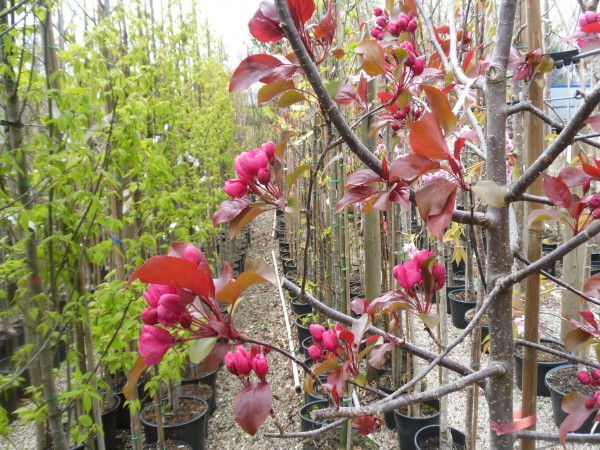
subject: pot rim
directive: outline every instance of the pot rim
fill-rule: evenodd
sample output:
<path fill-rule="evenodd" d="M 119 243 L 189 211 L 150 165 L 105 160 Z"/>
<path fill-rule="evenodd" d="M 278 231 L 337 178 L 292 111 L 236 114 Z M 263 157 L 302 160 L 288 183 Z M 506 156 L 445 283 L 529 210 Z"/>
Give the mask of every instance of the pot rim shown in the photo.
<path fill-rule="evenodd" d="M 198 416 L 181 423 L 175 424 L 163 424 L 163 428 L 168 429 L 180 427 L 194 422 L 203 417 L 208 413 L 209 407 L 208 403 L 204 400 L 200 398 L 191 396 L 180 396 L 180 399 L 192 399 L 203 403 L 205 407 L 204 411 Z M 147 421 L 144 416 L 145 412 L 156 406 L 154 404 L 150 404 L 143 409 L 140 414 L 140 419 L 144 425 L 152 427 L 157 427 L 156 423 L 152 424 Z M 166 400 L 162 400 L 161 403 L 166 402 Z"/>
<path fill-rule="evenodd" d="M 539 360 L 537 364 L 543 367 L 550 366 L 555 366 L 559 363 L 559 367 L 566 365 L 573 365 L 566 359 L 562 359 L 557 361 L 551 362 L 542 361 L 541 363 Z M 556 339 L 551 338 L 547 337 L 540 337 L 540 342 L 551 342 L 556 344 L 560 344 L 564 347 L 564 343 Z M 515 358 L 523 359 L 523 357 L 517 354 L 516 349 L 513 354 Z"/>

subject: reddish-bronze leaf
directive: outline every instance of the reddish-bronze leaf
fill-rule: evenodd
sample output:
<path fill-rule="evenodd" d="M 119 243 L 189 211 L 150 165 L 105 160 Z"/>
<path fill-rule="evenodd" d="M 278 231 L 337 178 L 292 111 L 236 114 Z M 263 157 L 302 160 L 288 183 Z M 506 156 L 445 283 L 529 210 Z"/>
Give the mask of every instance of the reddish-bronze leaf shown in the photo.
<path fill-rule="evenodd" d="M 361 169 L 350 175 L 347 180 L 346 187 L 351 186 L 358 186 L 370 184 L 376 182 L 383 182 L 382 178 L 370 169 Z"/>
<path fill-rule="evenodd" d="M 560 171 L 558 178 L 565 183 L 568 187 L 572 187 L 582 185 L 586 180 L 591 178 L 580 168 L 576 167 L 566 167 Z"/>
<path fill-rule="evenodd" d="M 221 287 L 217 294 L 217 300 L 230 303 L 234 303 L 244 290 L 255 284 L 269 282 L 267 283 L 276 284 L 276 276 L 273 268 L 263 261 L 254 260 L 246 262 L 246 267 L 247 270 L 240 274 L 237 279 L 230 279 L 227 284 Z"/>
<path fill-rule="evenodd" d="M 422 89 L 426 92 L 429 100 L 429 104 L 438 121 L 442 125 L 446 136 L 455 131 L 457 119 L 453 112 L 450 104 L 446 95 L 436 88 L 432 86 L 425 85 L 421 85 Z"/>
<path fill-rule="evenodd" d="M 427 112 L 422 119 L 412 124 L 409 135 L 410 145 L 414 153 L 433 159 L 437 159 L 448 160 L 450 155 L 448 147 L 438 120 L 434 114 Z"/>
<path fill-rule="evenodd" d="M 239 215 L 247 206 L 251 203 L 249 199 L 245 198 L 234 198 L 223 201 L 213 216 L 213 224 L 215 227 L 221 223 L 229 222 Z"/>
<path fill-rule="evenodd" d="M 133 393 L 136 389 L 138 380 L 144 370 L 146 370 L 148 366 L 144 362 L 144 357 L 139 356 L 135 362 L 133 367 L 130 373 L 129 373 L 127 382 L 122 391 L 123 394 L 127 400 L 131 400 L 133 397 Z"/>
<path fill-rule="evenodd" d="M 144 283 L 148 283 L 173 286 L 188 290 L 198 295 L 209 298 L 213 284 L 212 277 L 210 281 L 205 272 L 199 268 L 196 264 L 190 261 L 171 256 L 156 256 L 147 260 L 137 269 L 133 273 L 127 282 L 127 286 L 137 279 Z"/>
<path fill-rule="evenodd" d="M 567 433 L 579 429 L 592 413 L 596 412 L 598 408 L 587 409 L 585 406 L 586 396 L 576 392 L 570 392 L 564 398 L 561 407 L 566 412 L 570 412 L 569 414 L 562 423 L 559 429 L 559 435 L 561 444 L 564 446 L 566 442 Z"/>
<path fill-rule="evenodd" d="M 593 275 L 587 279 L 584 285 L 583 290 L 586 295 L 596 298 L 600 296 L 599 292 L 600 288 L 600 273 Z"/>
<path fill-rule="evenodd" d="M 428 182 L 419 189 L 415 195 L 415 201 L 419 210 L 419 214 L 426 223 L 428 229 L 438 240 L 442 241 L 445 229 L 451 221 L 454 207 L 457 189 L 457 185 L 443 178 L 437 178 Z"/>
<path fill-rule="evenodd" d="M 269 415 L 272 405 L 272 393 L 269 384 L 265 381 L 258 383 L 251 381 L 239 391 L 235 398 L 233 405 L 233 413 L 236 421 L 244 431 L 253 437 L 265 421 Z"/>
<path fill-rule="evenodd" d="M 270 83 L 279 80 L 285 80 L 291 78 L 297 67 L 284 57 L 265 54 L 258 54 L 249 56 L 242 61 L 235 70 L 230 81 L 229 90 L 231 92 L 245 89 L 259 81 L 266 83 Z"/>
<path fill-rule="evenodd" d="M 572 198 L 571 192 L 566 184 L 558 178 L 546 174 L 542 174 L 543 178 L 543 187 L 544 191 L 553 204 L 560 207 L 568 209 L 571 206 Z"/>
<path fill-rule="evenodd" d="M 342 199 L 338 202 L 334 211 L 334 215 L 338 213 L 345 207 L 351 204 L 363 201 L 371 197 L 379 192 L 379 191 L 369 186 L 357 186 L 352 188 L 347 191 Z"/>
<path fill-rule="evenodd" d="M 313 0 L 287 0 L 287 1 L 291 16 L 299 29 L 303 27 L 306 22 L 311 18 L 313 14 L 315 9 L 315 5 Z"/>
<path fill-rule="evenodd" d="M 255 218 L 259 215 L 269 210 L 258 207 L 248 207 L 245 209 L 232 220 L 228 223 L 228 234 L 230 238 L 233 238 L 237 233 L 240 230 L 249 223 Z"/>
<path fill-rule="evenodd" d="M 384 49 L 374 40 L 368 39 L 362 41 L 355 49 L 356 52 L 362 56 L 362 68 L 369 76 L 376 76 L 385 73 L 385 64 Z"/>
<path fill-rule="evenodd" d="M 392 164 L 390 170 L 390 180 L 393 181 L 403 180 L 410 183 L 420 176 L 427 172 L 437 170 L 439 169 L 440 165 L 437 161 L 433 161 L 427 157 L 417 154 L 410 154 L 406 156 L 397 158 Z"/>
<path fill-rule="evenodd" d="M 259 8 L 248 24 L 251 35 L 261 42 L 275 42 L 281 40 L 284 36 L 283 30 L 281 29 L 279 17 L 274 3 L 267 1 L 261 1 Z"/>

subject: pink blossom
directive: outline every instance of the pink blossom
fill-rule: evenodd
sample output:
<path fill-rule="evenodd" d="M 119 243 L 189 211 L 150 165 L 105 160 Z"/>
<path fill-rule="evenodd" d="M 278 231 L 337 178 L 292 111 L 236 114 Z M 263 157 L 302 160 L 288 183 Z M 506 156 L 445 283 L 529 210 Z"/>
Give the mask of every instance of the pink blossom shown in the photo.
<path fill-rule="evenodd" d="M 234 357 L 235 355 L 234 363 L 237 374 L 242 375 L 249 375 L 252 370 L 252 360 L 247 350 L 242 346 L 238 344 Z"/>
<path fill-rule="evenodd" d="M 156 309 L 151 307 L 147 307 L 149 308 L 144 308 L 141 313 L 141 316 L 144 323 L 148 325 L 155 325 L 158 321 L 158 315 Z"/>
<path fill-rule="evenodd" d="M 600 208 L 600 195 L 596 194 L 594 194 L 588 198 L 588 204 L 591 210 L 592 209 L 597 209 L 599 206 Z"/>
<path fill-rule="evenodd" d="M 308 356 L 315 361 L 320 361 L 322 358 L 323 348 L 318 344 L 314 344 L 308 348 Z"/>
<path fill-rule="evenodd" d="M 227 370 L 234 375 L 238 375 L 238 374 L 235 368 L 235 355 L 230 350 L 225 356 L 225 365 Z"/>
<path fill-rule="evenodd" d="M 334 352 L 337 350 L 338 344 L 338 338 L 336 332 L 333 330 L 328 330 L 323 333 L 322 338 L 323 346 L 327 351 Z"/>
<path fill-rule="evenodd" d="M 238 179 L 232 179 L 226 181 L 223 188 L 226 194 L 233 198 L 239 198 L 244 196 L 248 192 L 248 188 L 247 184 L 243 181 Z"/>
<path fill-rule="evenodd" d="M 176 294 L 176 288 L 171 286 L 155 284 L 149 284 L 147 291 L 144 292 L 143 295 L 148 305 L 153 308 L 157 308 L 160 297 L 165 294 Z"/>
<path fill-rule="evenodd" d="M 326 329 L 323 325 L 319 324 L 311 324 L 309 327 L 309 331 L 311 334 L 313 338 L 314 342 L 321 342 L 323 333 L 327 330 Z"/>
<path fill-rule="evenodd" d="M 243 152 L 239 157 L 239 164 L 241 167 L 242 171 L 252 177 L 256 176 L 261 168 L 266 168 L 268 164 L 268 157 L 259 147 L 248 152 Z"/>
<path fill-rule="evenodd" d="M 597 390 L 594 394 L 595 406 L 598 408 L 600 408 L 600 390 Z"/>
<path fill-rule="evenodd" d="M 438 263 L 434 265 L 432 270 L 432 274 L 435 280 L 435 289 L 437 290 L 441 289 L 444 285 L 446 280 L 445 268 L 443 264 Z"/>
<path fill-rule="evenodd" d="M 591 384 L 595 385 L 596 386 L 600 386 L 600 369 L 593 369 L 591 373 Z"/>
<path fill-rule="evenodd" d="M 257 179 L 259 183 L 265 186 L 270 182 L 271 178 L 271 173 L 269 169 L 268 168 L 263 168 L 259 169 L 257 176 Z"/>
<path fill-rule="evenodd" d="M 273 161 L 275 158 L 275 154 L 277 147 L 277 146 L 274 142 L 270 141 L 263 143 L 260 148 L 265 154 L 268 158 L 269 161 Z"/>
<path fill-rule="evenodd" d="M 585 370 L 581 370 L 577 373 L 577 377 L 580 383 L 584 385 L 589 385 L 591 381 L 591 377 L 589 373 Z"/>
<path fill-rule="evenodd" d="M 422 281 L 422 275 L 418 266 L 416 259 L 413 259 L 404 264 L 397 265 L 393 270 L 393 275 L 401 287 L 406 290 L 411 290 L 418 284 Z"/>
<path fill-rule="evenodd" d="M 139 353 L 144 359 L 144 363 L 148 365 L 156 364 L 161 361 L 163 357 L 174 342 L 174 338 L 167 330 L 149 325 L 143 325 L 142 329 L 142 333 L 138 340 L 139 346 Z"/>
<path fill-rule="evenodd" d="M 425 68 L 425 62 L 423 59 L 417 58 L 419 59 L 416 59 L 413 65 L 413 70 L 414 74 L 418 76 L 422 74 Z"/>
<path fill-rule="evenodd" d="M 435 256 L 434 252 L 433 252 L 429 250 L 421 250 L 413 257 L 416 261 L 419 268 L 421 268 L 422 265 L 426 260 Z"/>
<path fill-rule="evenodd" d="M 384 12 L 382 8 L 378 7 L 375 7 L 373 10 L 373 14 L 377 17 L 382 16 Z"/>
<path fill-rule="evenodd" d="M 595 406 L 596 401 L 594 397 L 589 397 L 591 398 L 587 398 L 585 402 L 585 406 L 588 410 L 589 409 L 595 408 L 596 404 Z"/>
<path fill-rule="evenodd" d="M 182 253 L 182 258 L 195 264 L 199 265 L 203 259 L 200 251 L 195 245 L 188 244 L 184 249 Z"/>
<path fill-rule="evenodd" d="M 269 368 L 267 360 L 263 354 L 257 354 L 252 361 L 252 367 L 257 376 L 261 379 L 264 379 L 268 372 Z"/>
<path fill-rule="evenodd" d="M 180 316 L 179 320 L 180 324 L 183 328 L 189 328 L 191 325 L 193 320 L 191 314 L 186 310 L 184 310 Z"/>
<path fill-rule="evenodd" d="M 185 311 L 185 307 L 180 304 L 180 297 L 176 294 L 165 294 L 161 296 L 157 309 L 158 319 L 161 324 L 166 327 L 171 327 L 176 325 L 180 320 L 181 314 Z"/>
<path fill-rule="evenodd" d="M 408 24 L 406 28 L 406 31 L 410 33 L 415 32 L 418 26 L 418 23 L 416 18 L 413 18 Z"/>

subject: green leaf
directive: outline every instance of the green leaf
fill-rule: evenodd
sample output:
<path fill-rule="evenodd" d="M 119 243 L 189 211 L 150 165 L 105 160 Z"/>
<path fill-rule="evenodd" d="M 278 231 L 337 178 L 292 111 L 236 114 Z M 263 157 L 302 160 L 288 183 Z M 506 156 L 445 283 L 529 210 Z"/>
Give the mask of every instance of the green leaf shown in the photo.
<path fill-rule="evenodd" d="M 277 104 L 277 108 L 285 108 L 290 106 L 296 103 L 307 100 L 306 98 L 296 90 L 292 90 L 283 94 L 280 98 Z"/>
<path fill-rule="evenodd" d="M 471 187 L 477 196 L 489 205 L 494 207 L 499 208 L 503 207 L 505 203 L 504 198 L 504 192 L 501 186 L 491 180 L 481 180 Z"/>
<path fill-rule="evenodd" d="M 85 427 L 90 427 L 92 426 L 94 422 L 92 418 L 88 415 L 82 415 L 80 416 L 79 417 L 79 422 Z"/>
<path fill-rule="evenodd" d="M 265 85 L 259 89 L 257 97 L 259 103 L 263 103 L 267 102 L 271 100 L 278 95 L 284 92 L 295 88 L 293 80 L 279 80 Z"/>
<path fill-rule="evenodd" d="M 213 337 L 205 338 L 195 340 L 190 344 L 189 351 L 190 361 L 194 364 L 200 364 L 208 355 L 215 345 L 217 341 L 217 336 Z"/>
<path fill-rule="evenodd" d="M 312 169 L 312 165 L 308 164 L 303 164 L 299 166 L 292 172 L 293 173 L 287 175 L 286 180 L 286 184 L 288 188 L 288 189 L 292 187 L 301 176 L 306 172 L 311 170 Z"/>
<path fill-rule="evenodd" d="M 285 209 L 285 212 L 291 214 L 296 214 L 300 213 L 301 209 L 301 205 L 298 199 L 294 197 L 290 197 L 287 201 Z"/>

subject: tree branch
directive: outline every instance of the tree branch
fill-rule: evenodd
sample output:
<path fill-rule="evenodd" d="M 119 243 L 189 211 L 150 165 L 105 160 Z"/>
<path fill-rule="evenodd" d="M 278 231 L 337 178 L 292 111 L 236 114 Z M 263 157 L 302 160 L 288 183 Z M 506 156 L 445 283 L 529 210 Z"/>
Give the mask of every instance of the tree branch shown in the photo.
<path fill-rule="evenodd" d="M 582 364 L 591 367 L 596 368 L 600 368 L 600 365 L 575 356 L 568 353 L 564 352 L 536 343 L 521 339 L 514 339 L 515 346 L 525 346 L 537 349 L 537 350 L 557 356 L 563 358 L 572 362 L 576 364 Z"/>
<path fill-rule="evenodd" d="M 541 173 L 549 167 L 554 161 L 573 141 L 584 122 L 594 110 L 600 101 L 600 83 L 597 83 L 585 98 L 585 101 L 576 112 L 574 116 L 564 128 L 554 141 L 540 156 L 522 175 L 507 191 L 505 198 L 506 202 L 511 202 L 522 195 Z"/>
<path fill-rule="evenodd" d="M 559 442 L 560 440 L 558 433 L 553 433 L 537 431 L 523 430 L 514 433 L 514 436 L 519 439 L 532 439 L 546 441 Z M 568 433 L 566 438 L 567 442 L 576 443 L 600 443 L 600 434 L 582 434 Z"/>
<path fill-rule="evenodd" d="M 524 193 L 517 199 L 515 200 L 520 201 L 525 201 L 543 204 L 551 206 L 555 206 L 553 202 L 549 199 L 547 197 L 543 197 Z"/>

